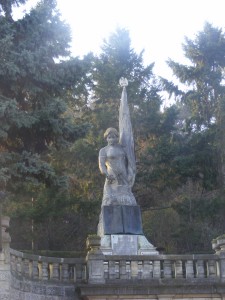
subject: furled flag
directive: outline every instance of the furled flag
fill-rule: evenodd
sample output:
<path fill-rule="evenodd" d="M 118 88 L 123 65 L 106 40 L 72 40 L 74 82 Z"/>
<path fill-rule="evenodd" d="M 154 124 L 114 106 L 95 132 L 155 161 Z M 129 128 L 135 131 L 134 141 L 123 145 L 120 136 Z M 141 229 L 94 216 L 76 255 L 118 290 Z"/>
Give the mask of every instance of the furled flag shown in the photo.
<path fill-rule="evenodd" d="M 127 96 L 126 87 L 128 83 L 127 79 L 122 77 L 119 82 L 123 89 L 120 103 L 119 116 L 119 132 L 120 136 L 119 141 L 122 146 L 123 146 L 128 158 L 128 167 L 129 183 L 132 187 L 133 185 L 135 180 L 136 170 L 136 164 L 134 150 L 134 143 L 132 127 L 130 118 L 130 114 L 127 100 Z"/>

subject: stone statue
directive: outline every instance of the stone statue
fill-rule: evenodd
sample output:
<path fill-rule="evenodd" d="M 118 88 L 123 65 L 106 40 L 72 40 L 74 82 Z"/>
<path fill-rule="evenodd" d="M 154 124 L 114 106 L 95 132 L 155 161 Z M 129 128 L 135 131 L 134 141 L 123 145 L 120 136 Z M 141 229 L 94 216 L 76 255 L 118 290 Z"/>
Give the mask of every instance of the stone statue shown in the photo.
<path fill-rule="evenodd" d="M 102 205 L 135 205 L 136 201 L 131 191 L 131 188 L 133 184 L 133 173 L 127 155 L 123 146 L 119 142 L 119 135 L 116 129 L 112 128 L 108 128 L 103 136 L 107 139 L 108 145 L 100 150 L 99 155 L 99 166 L 101 173 L 105 175 L 106 177 L 103 194 L 103 200 Z"/>
<path fill-rule="evenodd" d="M 129 108 L 127 102 L 126 87 L 128 83 L 125 78 L 120 78 L 120 84 L 123 88 L 119 112 L 119 132 L 114 128 L 108 128 L 104 135 L 108 143 L 108 145 L 100 150 L 99 155 L 99 167 L 102 174 L 106 176 L 103 193 L 102 208 L 98 228 L 98 234 L 101 236 L 114 233 L 116 234 L 123 233 L 133 234 L 142 232 L 141 219 L 139 206 L 137 206 L 136 200 L 131 190 L 134 183 L 136 172 L 136 167 L 134 151 L 134 145 L 132 129 L 130 118 Z"/>
<path fill-rule="evenodd" d="M 114 128 L 108 128 L 104 135 L 107 141 L 108 145 L 101 149 L 99 153 L 99 167 L 102 174 L 106 176 L 104 187 L 102 204 L 98 227 L 98 234 L 101 238 L 101 249 L 104 254 L 113 254 L 117 255 L 124 254 L 132 255 L 141 254 L 158 254 L 153 245 L 149 243 L 143 234 L 140 206 L 136 204 L 136 200 L 132 192 L 132 187 L 135 181 L 136 169 L 136 165 L 134 151 L 134 143 L 126 90 L 128 82 L 125 78 L 120 78 L 120 84 L 123 88 L 120 104 L 119 113 L 119 132 Z"/>
<path fill-rule="evenodd" d="M 100 150 L 99 155 L 99 167 L 102 174 L 106 176 L 103 194 L 103 200 L 102 205 L 136 205 L 136 201 L 131 191 L 132 185 L 133 187 L 136 172 L 134 150 L 134 145 L 132 129 L 130 119 L 129 108 L 127 102 L 126 88 L 127 82 L 126 78 L 121 78 L 120 83 L 123 87 L 123 89 L 120 106 L 119 119 L 119 123 L 120 135 L 115 128 L 108 128 L 104 135 L 108 143 L 108 145 Z"/>

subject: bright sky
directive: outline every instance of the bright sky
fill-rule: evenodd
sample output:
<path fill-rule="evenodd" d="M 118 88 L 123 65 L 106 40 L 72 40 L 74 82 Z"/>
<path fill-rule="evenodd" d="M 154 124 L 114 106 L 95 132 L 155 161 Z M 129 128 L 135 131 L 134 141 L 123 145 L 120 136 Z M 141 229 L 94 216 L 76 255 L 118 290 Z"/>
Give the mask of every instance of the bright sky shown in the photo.
<path fill-rule="evenodd" d="M 74 55 L 81 56 L 91 51 L 95 53 L 99 52 L 103 39 L 108 37 L 118 26 L 129 30 L 133 48 L 138 52 L 145 48 L 144 58 L 146 63 L 156 62 L 154 70 L 157 75 L 167 77 L 171 75 L 170 71 L 166 65 L 165 61 L 169 57 L 176 61 L 184 62 L 183 54 L 181 45 L 184 41 L 185 36 L 193 38 L 195 34 L 203 29 L 204 22 L 207 21 L 218 27 L 225 29 L 225 0 L 57 0 L 59 8 L 64 19 L 70 24 L 72 31 L 72 51 Z"/>

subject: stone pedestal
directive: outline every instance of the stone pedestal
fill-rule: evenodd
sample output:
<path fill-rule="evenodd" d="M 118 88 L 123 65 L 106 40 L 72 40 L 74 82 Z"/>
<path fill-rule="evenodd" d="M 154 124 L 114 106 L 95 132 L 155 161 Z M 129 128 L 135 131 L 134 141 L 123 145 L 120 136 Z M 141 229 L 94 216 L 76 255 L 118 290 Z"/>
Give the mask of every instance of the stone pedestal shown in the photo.
<path fill-rule="evenodd" d="M 89 236 L 87 240 L 87 247 L 88 251 L 86 259 L 87 261 L 88 282 L 88 283 L 93 284 L 103 284 L 105 283 L 104 274 L 104 256 L 100 248 L 100 242 L 101 238 L 98 236 Z"/>
<path fill-rule="evenodd" d="M 139 205 L 115 205 L 113 206 L 103 206 L 102 209 L 100 224 L 102 224 L 101 230 L 99 230 L 99 234 L 101 237 L 101 251 L 106 255 L 150 255 L 159 254 L 155 247 L 149 242 L 143 234 L 142 225 L 141 213 Z"/>
<path fill-rule="evenodd" d="M 144 235 L 133 235 L 117 234 L 114 234 L 110 235 L 104 235 L 101 239 L 101 245 L 100 249 L 104 255 L 157 255 L 159 254 L 155 247 L 149 242 L 148 241 Z"/>
<path fill-rule="evenodd" d="M 122 234 L 123 235 L 131 234 L 135 235 L 139 235 L 143 234 L 142 225 L 141 214 L 140 207 L 137 205 L 113 205 L 109 206 L 103 206 L 102 209 L 103 232 L 103 234 L 108 235 Z"/>

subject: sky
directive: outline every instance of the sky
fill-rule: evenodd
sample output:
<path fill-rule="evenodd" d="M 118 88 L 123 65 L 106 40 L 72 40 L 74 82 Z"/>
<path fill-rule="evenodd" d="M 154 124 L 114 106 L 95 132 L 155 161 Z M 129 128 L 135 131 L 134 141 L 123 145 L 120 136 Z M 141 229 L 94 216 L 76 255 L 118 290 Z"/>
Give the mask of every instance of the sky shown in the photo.
<path fill-rule="evenodd" d="M 205 21 L 209 22 L 215 26 L 220 28 L 225 29 L 225 0 L 57 0 L 59 9 L 64 20 L 70 25 L 72 32 L 72 51 L 73 55 L 81 57 L 89 52 L 99 53 L 104 38 L 106 39 L 119 27 L 129 29 L 132 46 L 138 54 L 144 48 L 144 60 L 145 64 L 155 62 L 154 72 L 158 75 L 169 78 L 172 74 L 165 61 L 169 58 L 182 63 L 187 63 L 184 58 L 182 48 L 185 37 L 193 39 L 198 32 L 202 31 Z"/>

